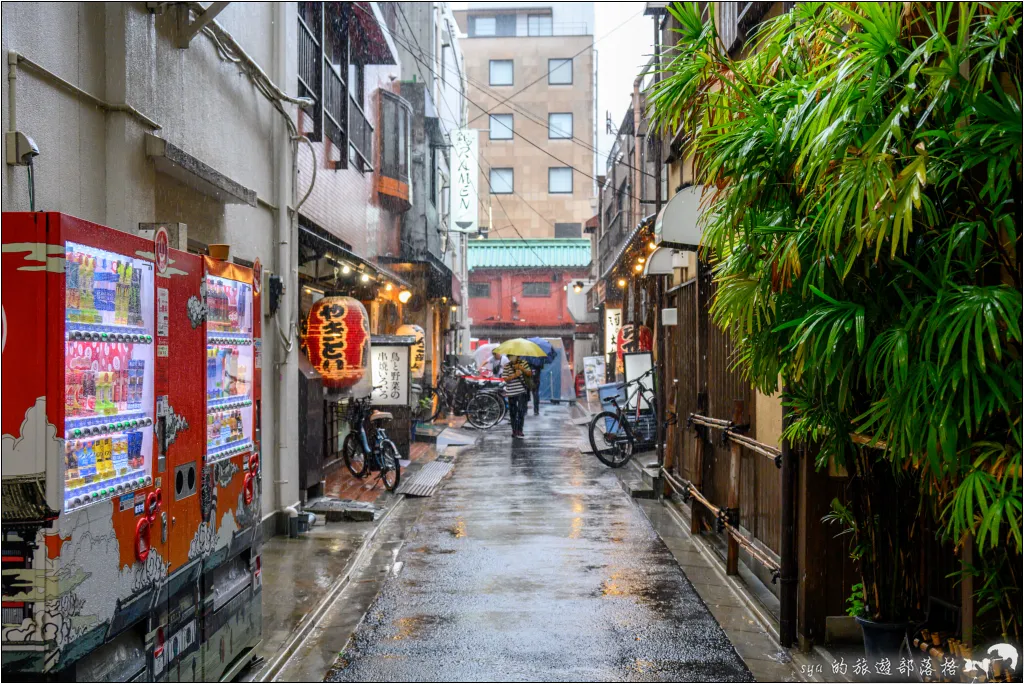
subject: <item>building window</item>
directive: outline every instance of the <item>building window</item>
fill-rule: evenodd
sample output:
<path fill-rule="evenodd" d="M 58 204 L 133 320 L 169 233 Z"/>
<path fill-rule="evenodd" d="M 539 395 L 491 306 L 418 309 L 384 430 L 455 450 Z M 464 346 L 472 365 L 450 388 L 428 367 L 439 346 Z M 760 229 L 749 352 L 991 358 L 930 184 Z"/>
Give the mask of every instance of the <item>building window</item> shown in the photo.
<path fill-rule="evenodd" d="M 470 282 L 468 285 L 469 298 L 490 298 L 491 296 L 490 283 L 478 283 Z"/>
<path fill-rule="evenodd" d="M 514 187 L 514 170 L 511 168 L 491 168 L 489 174 L 490 194 L 512 194 Z"/>
<path fill-rule="evenodd" d="M 378 123 L 381 133 L 379 138 L 380 146 L 381 175 L 408 184 L 410 164 L 410 137 L 411 107 L 403 98 L 382 89 L 380 101 L 380 119 Z"/>
<path fill-rule="evenodd" d="M 490 60 L 489 65 L 489 85 L 494 86 L 511 86 L 514 82 L 514 77 L 513 60 Z"/>
<path fill-rule="evenodd" d="M 548 83 L 552 85 L 571 85 L 573 82 L 573 58 L 548 59 Z"/>
<path fill-rule="evenodd" d="M 549 194 L 571 194 L 573 190 L 572 167 L 549 167 L 548 190 Z"/>
<path fill-rule="evenodd" d="M 528 36 L 552 36 L 552 19 L 551 15 L 528 15 Z"/>
<path fill-rule="evenodd" d="M 522 293 L 524 297 L 550 297 L 550 287 L 551 283 L 546 281 L 539 282 L 524 282 Z"/>
<path fill-rule="evenodd" d="M 492 140 L 509 140 L 513 138 L 513 114 L 491 114 L 489 120 L 489 138 Z"/>
<path fill-rule="evenodd" d="M 548 117 L 549 139 L 571 139 L 573 136 L 573 117 L 572 113 L 549 113 Z"/>
<path fill-rule="evenodd" d="M 515 14 L 503 14 L 494 16 L 470 16 L 470 37 L 506 37 L 515 35 L 516 19 Z"/>
<path fill-rule="evenodd" d="M 488 37 L 496 35 L 496 18 L 492 16 L 488 17 L 477 16 L 471 18 L 471 36 L 476 37 Z"/>

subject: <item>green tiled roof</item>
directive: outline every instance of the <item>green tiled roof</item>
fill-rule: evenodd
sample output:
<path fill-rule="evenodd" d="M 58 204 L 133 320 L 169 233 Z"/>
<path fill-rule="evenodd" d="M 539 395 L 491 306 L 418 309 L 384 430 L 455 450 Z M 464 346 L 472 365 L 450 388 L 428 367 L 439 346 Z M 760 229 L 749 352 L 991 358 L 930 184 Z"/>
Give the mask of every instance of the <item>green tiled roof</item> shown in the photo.
<path fill-rule="evenodd" d="M 584 238 L 556 238 L 554 239 L 498 239 L 470 240 L 468 244 L 468 269 L 499 268 L 543 268 L 547 267 L 570 268 L 583 268 L 591 263 L 591 240 Z"/>

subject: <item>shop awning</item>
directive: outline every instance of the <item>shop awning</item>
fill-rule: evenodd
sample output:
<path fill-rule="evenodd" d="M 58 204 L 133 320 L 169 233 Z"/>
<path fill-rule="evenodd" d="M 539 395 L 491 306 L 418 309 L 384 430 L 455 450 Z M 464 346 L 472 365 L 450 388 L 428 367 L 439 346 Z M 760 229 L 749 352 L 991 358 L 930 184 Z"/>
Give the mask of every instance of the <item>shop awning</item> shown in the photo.
<path fill-rule="evenodd" d="M 299 259 L 300 265 L 309 261 L 326 257 L 335 261 L 341 260 L 351 263 L 356 266 L 361 265 L 378 275 L 382 276 L 404 288 L 411 289 L 411 285 L 405 280 L 386 267 L 358 255 L 337 242 L 305 226 L 299 225 L 300 254 Z"/>
<path fill-rule="evenodd" d="M 694 251 L 698 251 L 703 225 L 701 219 L 701 205 L 703 186 L 691 186 L 681 190 L 671 198 L 658 215 L 654 228 L 654 241 L 656 245 Z"/>
<path fill-rule="evenodd" d="M 655 218 L 652 214 L 641 220 L 632 230 L 626 238 L 620 245 L 615 257 L 599 278 L 599 280 L 606 280 L 615 270 L 618 266 L 623 256 L 637 236 L 645 227 L 649 226 L 651 221 Z"/>
<path fill-rule="evenodd" d="M 685 254 L 680 250 L 668 247 L 658 247 L 649 256 L 644 266 L 643 276 L 662 275 L 671 275 L 674 268 L 681 268 L 687 265 L 685 259 Z"/>

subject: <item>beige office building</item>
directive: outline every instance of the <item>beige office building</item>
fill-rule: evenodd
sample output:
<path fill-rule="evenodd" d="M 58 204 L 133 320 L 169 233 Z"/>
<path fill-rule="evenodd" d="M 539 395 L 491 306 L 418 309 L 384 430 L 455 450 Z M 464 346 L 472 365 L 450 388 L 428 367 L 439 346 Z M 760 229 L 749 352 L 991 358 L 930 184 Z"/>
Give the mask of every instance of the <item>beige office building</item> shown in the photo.
<path fill-rule="evenodd" d="M 581 237 L 585 222 L 595 214 L 595 66 L 593 46 L 594 2 L 481 2 L 454 13 L 466 38 L 460 41 L 465 56 L 469 126 L 480 130 L 480 173 L 481 226 L 489 225 L 489 238 L 526 238 Z"/>

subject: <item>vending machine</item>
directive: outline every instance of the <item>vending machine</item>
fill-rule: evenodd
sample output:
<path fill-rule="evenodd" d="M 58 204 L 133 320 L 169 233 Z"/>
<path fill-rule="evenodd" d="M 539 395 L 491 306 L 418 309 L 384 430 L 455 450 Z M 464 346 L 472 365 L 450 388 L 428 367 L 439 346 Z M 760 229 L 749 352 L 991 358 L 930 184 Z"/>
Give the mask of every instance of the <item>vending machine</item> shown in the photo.
<path fill-rule="evenodd" d="M 247 655 L 257 647 L 261 633 L 261 586 L 260 550 L 262 542 L 260 491 L 260 398 L 262 355 L 260 333 L 260 303 L 261 275 L 258 261 L 253 269 L 206 257 L 204 288 L 207 305 L 205 357 L 206 423 L 204 470 L 202 476 L 204 491 L 212 494 L 202 500 L 204 518 L 230 515 L 231 525 L 217 524 L 218 534 L 203 565 L 203 663 L 206 680 L 229 679 L 248 661 Z"/>
<path fill-rule="evenodd" d="M 258 458 L 247 460 L 244 473 L 216 467 L 217 453 L 208 456 L 208 385 L 202 374 L 208 347 L 207 265 L 204 258 L 168 248 L 166 239 L 146 239 L 58 213 L 4 213 L 2 320 L 3 410 L 2 486 L 3 586 L 2 643 L 3 671 L 79 681 L 197 681 L 217 678 L 221 671 L 204 639 L 214 635 L 220 568 L 233 557 L 244 557 L 250 572 L 247 592 L 237 602 L 247 606 L 245 635 L 259 634 L 259 598 L 258 509 Z M 258 370 L 253 370 L 251 395 L 258 402 Z M 258 425 L 258 411 L 251 411 L 248 426 Z M 255 436 L 248 455 L 258 454 Z"/>

